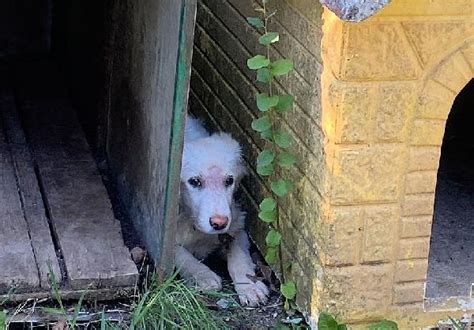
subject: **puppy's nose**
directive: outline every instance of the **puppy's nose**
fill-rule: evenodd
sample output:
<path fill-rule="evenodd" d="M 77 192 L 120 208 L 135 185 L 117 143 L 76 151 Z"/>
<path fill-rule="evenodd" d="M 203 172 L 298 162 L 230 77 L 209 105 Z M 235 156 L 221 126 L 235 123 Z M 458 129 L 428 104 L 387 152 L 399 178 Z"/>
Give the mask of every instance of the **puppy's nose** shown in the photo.
<path fill-rule="evenodd" d="M 228 217 L 220 215 L 215 215 L 211 217 L 210 217 L 209 221 L 212 228 L 216 230 L 221 230 L 225 228 L 229 222 L 229 221 Z"/>

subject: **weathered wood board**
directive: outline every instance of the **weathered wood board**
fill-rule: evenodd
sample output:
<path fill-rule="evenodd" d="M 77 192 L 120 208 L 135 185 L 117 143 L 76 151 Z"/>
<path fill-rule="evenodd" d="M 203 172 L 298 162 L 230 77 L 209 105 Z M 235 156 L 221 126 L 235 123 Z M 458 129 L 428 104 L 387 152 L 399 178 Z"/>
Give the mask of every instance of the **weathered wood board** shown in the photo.
<path fill-rule="evenodd" d="M 129 251 L 124 245 L 119 221 L 115 219 L 108 195 L 73 108 L 62 94 L 55 95 L 57 80 L 51 83 L 43 78 L 49 75 L 56 76 L 54 66 L 48 65 L 43 67 L 23 67 L 19 75 L 19 105 L 21 114 L 24 119 L 26 132 L 36 162 L 40 185 L 43 190 L 43 198 L 55 232 L 65 265 L 69 285 L 74 289 L 81 289 L 85 287 L 96 288 L 107 286 L 134 286 L 137 278 L 137 269 L 130 257 Z M 40 97 L 34 97 L 34 91 L 40 87 L 45 91 Z M 43 97 L 50 94 L 50 98 Z"/>
<path fill-rule="evenodd" d="M 120 223 L 114 216 L 108 195 L 74 110 L 70 104 L 65 90 L 61 85 L 57 71 L 49 62 L 36 62 L 10 66 L 9 75 L 14 79 L 6 79 L 5 66 L 0 68 L 0 294 L 6 294 L 15 286 L 15 293 L 10 299 L 48 295 L 50 269 L 54 272 L 66 296 L 79 298 L 80 292 L 87 291 L 89 296 L 97 299 L 107 289 L 107 300 L 121 294 L 121 290 L 134 287 L 139 274 L 122 239 Z"/>
<path fill-rule="evenodd" d="M 35 261 L 37 265 L 39 279 L 41 288 L 50 288 L 50 283 L 48 279 L 49 274 L 52 270 L 58 280 L 61 280 L 61 274 L 57 257 L 43 203 L 43 201 L 34 169 L 33 160 L 22 129 L 15 106 L 12 90 L 4 88 L 0 93 L 2 100 L 2 116 L 4 124 L 6 136 L 9 146 L 15 171 L 18 191 L 23 210 L 23 215 L 28 227 L 31 244 L 35 257 Z"/>
<path fill-rule="evenodd" d="M 0 120 L 0 242 L 1 246 L 0 253 L 0 291 L 7 291 L 14 287 L 20 290 L 27 288 L 35 288 L 39 287 L 39 279 L 35 259 L 30 241 L 28 227 L 25 221 L 16 182 L 14 169 L 8 145 L 5 140 L 5 134 L 2 120 Z M 0 94 L 0 108 L 3 108 L 3 98 Z"/>
<path fill-rule="evenodd" d="M 106 127 L 105 139 L 101 142 L 108 159 L 113 179 L 116 183 L 122 200 L 151 256 L 155 261 L 159 271 L 172 272 L 174 265 L 173 245 L 178 206 L 179 178 L 184 126 L 186 113 L 196 5 L 196 0 L 165 0 L 159 1 L 147 0 L 139 2 L 132 0 L 111 2 L 109 19 L 110 45 L 107 56 L 106 115 L 101 126 Z"/>

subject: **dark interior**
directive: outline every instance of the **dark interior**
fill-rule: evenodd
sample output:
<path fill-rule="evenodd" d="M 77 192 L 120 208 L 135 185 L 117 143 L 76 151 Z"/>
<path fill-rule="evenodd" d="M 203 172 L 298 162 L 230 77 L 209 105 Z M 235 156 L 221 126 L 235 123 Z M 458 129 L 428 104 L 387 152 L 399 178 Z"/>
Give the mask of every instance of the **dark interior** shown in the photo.
<path fill-rule="evenodd" d="M 1 156 L 5 161 L 0 176 L 3 206 L 0 211 L 0 217 L 8 218 L 8 211 L 18 225 L 22 220 L 27 226 L 14 230 L 19 233 L 14 242 L 8 242 L 9 228 L 1 229 L 3 253 L 0 257 L 4 290 L 11 286 L 24 291 L 43 291 L 48 286 L 45 280 L 47 263 L 51 262 L 59 282 L 65 289 L 79 290 L 86 282 L 113 287 L 128 287 L 135 281 L 137 270 L 130 258 L 121 233 L 125 233 L 126 242 L 130 247 L 139 244 L 133 229 L 117 202 L 113 213 L 110 195 L 114 202 L 119 200 L 103 153 L 104 145 L 99 148 L 100 132 L 99 114 L 104 112 L 102 104 L 105 69 L 105 43 L 106 37 L 105 2 L 100 5 L 91 1 L 21 0 L 7 0 L 0 3 L 0 132 Z M 20 259 L 16 267 L 9 262 L 10 255 L 5 247 L 22 248 L 25 255 L 32 254 L 38 271 L 24 271 L 25 282 L 21 276 L 23 265 Z M 19 195 L 7 194 L 15 184 Z M 14 174 L 15 180 L 4 181 Z M 123 274 L 125 281 L 117 280 Z M 22 205 L 18 211 L 14 205 Z"/>
<path fill-rule="evenodd" d="M 97 149 L 98 111 L 100 104 L 99 99 L 104 77 L 104 64 L 105 30 L 107 23 L 104 19 L 105 1 L 100 6 L 97 2 L 66 0 L 67 1 L 47 0 L 30 1 L 26 0 L 5 0 L 0 3 L 0 61 L 20 64 L 24 61 L 29 63 L 37 61 L 38 65 L 45 62 L 56 67 L 61 75 L 63 82 L 86 131 L 91 147 Z M 46 80 L 51 77 L 45 76 Z"/>
<path fill-rule="evenodd" d="M 102 2 L 69 0 L 6 0 L 0 2 L 0 63 L 11 68 L 29 67 L 39 71 L 46 84 L 57 84 L 58 94 L 64 93 L 73 106 L 92 152 L 104 175 L 110 174 L 105 171 L 106 156 L 105 145 L 104 90 L 107 60 L 106 56 L 108 35 L 106 30 L 112 26 L 111 17 L 107 18 L 106 12 L 113 8 L 108 0 Z M 125 243 L 130 247 L 139 245 L 139 240 L 120 205 L 111 180 L 105 180 L 114 206 L 116 216 L 122 220 Z M 12 75 L 9 79 L 15 79 Z"/>
<path fill-rule="evenodd" d="M 40 162 L 53 157 L 52 146 L 61 152 L 65 162 L 84 157 L 95 163 L 90 174 L 97 177 L 100 171 L 102 182 L 108 189 L 107 203 L 113 202 L 115 218 L 120 219 L 125 243 L 128 247 L 145 246 L 158 265 L 168 270 L 172 265 L 173 256 L 171 251 L 162 247 L 173 244 L 173 223 L 167 222 L 177 209 L 177 193 L 179 185 L 179 167 L 172 166 L 181 156 L 180 128 L 173 121 L 176 116 L 185 117 L 181 107 L 177 115 L 175 104 L 186 104 L 175 100 L 175 93 L 179 48 L 182 34 L 189 37 L 182 44 L 191 43 L 190 34 L 180 33 L 186 23 L 188 31 L 193 16 L 181 0 L 139 1 L 132 0 L 117 1 L 49 0 L 5 0 L 0 2 L 0 89 L 0 106 L 14 108 L 19 118 L 17 132 L 23 130 L 33 154 L 32 168 L 37 169 L 37 184 L 42 185 L 42 167 L 50 168 Z M 94 198 L 94 193 L 104 188 L 86 185 L 84 178 L 81 190 L 92 204 L 77 205 L 76 209 L 81 215 L 96 210 L 110 211 L 110 207 L 91 205 L 101 198 Z M 68 178 L 59 183 L 60 176 L 50 175 L 59 187 L 73 187 L 77 178 L 72 170 Z M 43 197 L 47 213 L 49 205 L 47 190 Z M 14 148 L 11 136 L 7 136 L 8 149 Z M 3 108 L 0 118 L 0 132 L 6 112 Z M 101 237 L 94 239 L 91 233 L 90 241 L 100 243 Z M 113 251 L 116 245 L 111 244 L 104 251 Z M 115 228 L 112 233 L 104 233 L 104 237 L 115 236 Z M 64 199 L 69 195 L 61 191 L 58 196 Z M 77 203 L 77 198 L 70 197 L 68 203 Z M 50 234 L 54 236 L 55 225 L 53 220 Z M 129 259 L 128 250 L 120 254 Z M 186 85 L 186 79 L 181 79 L 180 84 Z M 88 219 L 96 224 L 100 220 Z M 82 229 L 92 227 L 85 224 Z M 61 168 L 55 165 L 51 169 Z"/>
<path fill-rule="evenodd" d="M 456 98 L 448 118 L 443 142 L 436 190 L 434 219 L 433 220 L 426 296 L 430 298 L 453 297 L 469 297 L 471 293 L 471 287 L 474 282 L 474 129 L 474 80 L 471 80 L 459 94 Z"/>

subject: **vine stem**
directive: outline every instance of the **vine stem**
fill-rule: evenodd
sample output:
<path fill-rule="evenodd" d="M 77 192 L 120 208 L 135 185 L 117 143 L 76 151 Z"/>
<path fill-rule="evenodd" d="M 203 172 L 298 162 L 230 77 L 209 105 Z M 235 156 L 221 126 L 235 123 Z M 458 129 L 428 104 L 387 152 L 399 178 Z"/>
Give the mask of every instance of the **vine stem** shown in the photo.
<path fill-rule="evenodd" d="M 272 190 L 271 192 L 272 196 L 276 202 L 276 225 L 277 229 L 280 229 L 280 207 L 278 201 L 278 197 Z M 285 281 L 284 279 L 283 257 L 282 253 L 281 240 L 278 246 L 278 251 L 280 262 L 280 266 L 281 282 L 284 283 Z M 263 3 L 264 30 L 265 35 L 268 31 L 267 26 L 269 18 L 267 14 L 266 4 L 264 0 Z M 274 162 L 276 162 L 277 149 L 275 145 L 274 138 L 274 133 L 275 131 L 273 125 L 272 126 L 271 130 L 272 140 L 270 142 L 272 150 L 275 156 Z M 268 93 L 270 97 L 273 96 L 273 92 L 272 87 L 273 77 L 271 77 L 268 83 L 268 89 L 269 87 Z M 269 109 L 268 114 L 272 123 L 273 124 L 275 123 L 274 109 Z M 267 59 L 270 60 L 270 56 L 271 44 L 266 45 Z M 271 229 L 276 227 L 272 224 L 270 224 Z M 270 175 L 270 180 L 272 177 Z"/>

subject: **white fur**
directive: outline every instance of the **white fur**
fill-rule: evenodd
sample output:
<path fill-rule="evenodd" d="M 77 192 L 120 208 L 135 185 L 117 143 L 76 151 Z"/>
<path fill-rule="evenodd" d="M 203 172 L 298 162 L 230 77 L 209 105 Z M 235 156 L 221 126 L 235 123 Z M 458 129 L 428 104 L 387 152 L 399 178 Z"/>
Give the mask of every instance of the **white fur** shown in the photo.
<path fill-rule="evenodd" d="M 221 278 L 200 261 L 216 250 L 223 252 L 227 258 L 229 273 L 234 283 L 235 289 L 242 304 L 253 306 L 267 302 L 268 288 L 260 281 L 252 281 L 255 266 L 250 257 L 248 236 L 244 230 L 245 214 L 234 201 L 234 191 L 245 171 L 241 158 L 241 149 L 238 143 L 227 134 L 219 133 L 211 135 L 205 130 L 197 119 L 188 118 L 186 126 L 181 175 L 180 215 L 178 221 L 176 263 L 182 276 L 193 280 L 201 289 L 221 289 Z M 224 229 L 216 230 L 210 225 L 210 218 L 217 215 L 227 217 L 230 221 Z M 223 247 L 218 234 L 228 233 L 233 239 L 227 252 Z M 199 178 L 202 186 L 195 188 L 189 182 L 189 178 Z M 234 178 L 234 184 L 226 187 L 225 182 L 228 177 Z"/>

